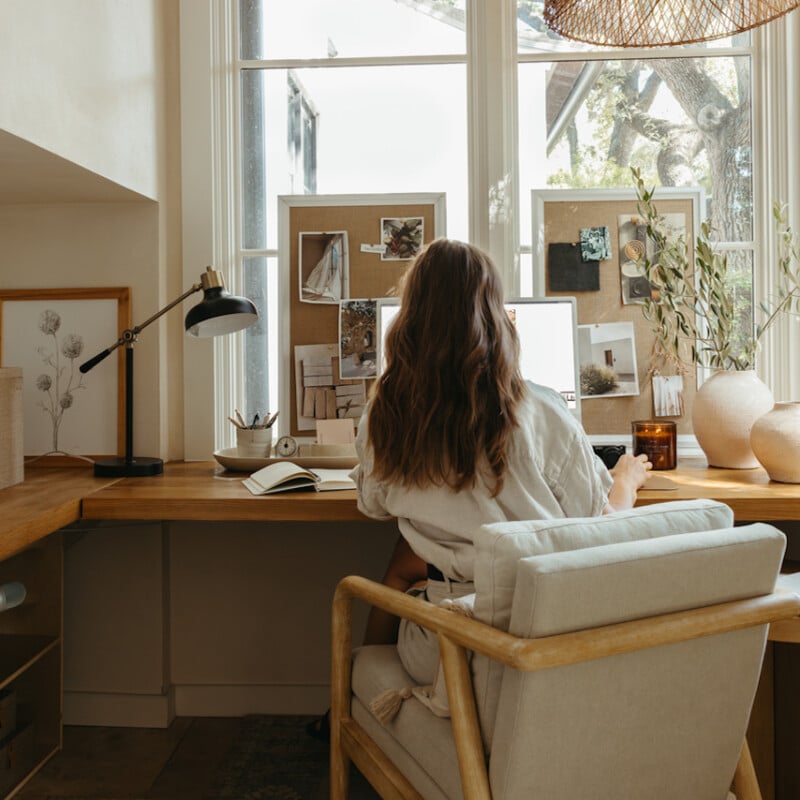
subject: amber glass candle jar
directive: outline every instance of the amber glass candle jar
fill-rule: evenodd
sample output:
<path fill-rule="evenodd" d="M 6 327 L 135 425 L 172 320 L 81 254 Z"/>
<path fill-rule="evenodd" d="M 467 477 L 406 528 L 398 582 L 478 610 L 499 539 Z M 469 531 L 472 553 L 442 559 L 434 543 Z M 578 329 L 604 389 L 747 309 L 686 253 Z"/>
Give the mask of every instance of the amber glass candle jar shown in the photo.
<path fill-rule="evenodd" d="M 654 470 L 666 470 L 675 469 L 677 465 L 676 423 L 672 421 L 649 421 L 632 421 L 633 454 L 638 455 L 642 453 L 646 454 L 651 463 Z"/>

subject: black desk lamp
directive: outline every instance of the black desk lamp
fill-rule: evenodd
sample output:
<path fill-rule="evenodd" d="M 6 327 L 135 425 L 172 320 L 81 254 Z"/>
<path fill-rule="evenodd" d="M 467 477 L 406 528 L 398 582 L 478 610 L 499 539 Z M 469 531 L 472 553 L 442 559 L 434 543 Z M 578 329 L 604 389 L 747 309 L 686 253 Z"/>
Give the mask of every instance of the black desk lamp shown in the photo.
<path fill-rule="evenodd" d="M 141 330 L 192 294 L 203 289 L 204 299 L 188 311 L 185 320 L 185 330 L 195 337 L 210 337 L 239 331 L 254 323 L 258 317 L 257 309 L 249 299 L 232 295 L 225 289 L 222 273 L 209 266 L 196 284 L 179 297 L 161 309 L 141 324 L 125 330 L 115 343 L 78 367 L 81 373 L 86 373 L 121 345 L 126 345 L 125 380 L 125 456 L 100 459 L 95 460 L 94 471 L 95 476 L 110 477 L 151 476 L 161 474 L 163 470 L 163 461 L 158 458 L 133 456 L 133 347 Z"/>

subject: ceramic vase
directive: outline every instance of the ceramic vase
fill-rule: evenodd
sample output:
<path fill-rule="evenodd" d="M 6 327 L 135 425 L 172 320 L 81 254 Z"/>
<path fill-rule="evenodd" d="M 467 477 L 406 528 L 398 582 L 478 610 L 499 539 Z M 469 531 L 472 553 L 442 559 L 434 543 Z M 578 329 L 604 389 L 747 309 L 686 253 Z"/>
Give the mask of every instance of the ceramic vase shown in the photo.
<path fill-rule="evenodd" d="M 777 402 L 772 409 L 754 423 L 751 433 L 751 446 L 757 458 L 772 480 L 787 483 L 800 483 L 800 402 Z"/>
<path fill-rule="evenodd" d="M 706 456 L 709 466 L 737 469 L 756 468 L 760 465 L 750 445 L 750 434 L 755 421 L 773 408 L 774 401 L 771 391 L 757 376 L 753 370 L 717 370 L 702 385 L 695 396 L 692 409 L 692 420 L 693 430 L 699 445 Z"/>

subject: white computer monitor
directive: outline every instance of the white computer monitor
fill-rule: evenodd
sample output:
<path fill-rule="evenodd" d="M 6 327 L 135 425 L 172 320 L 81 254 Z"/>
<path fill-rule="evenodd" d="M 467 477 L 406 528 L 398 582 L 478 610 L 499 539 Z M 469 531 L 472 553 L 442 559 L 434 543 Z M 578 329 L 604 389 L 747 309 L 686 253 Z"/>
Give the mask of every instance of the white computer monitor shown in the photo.
<path fill-rule="evenodd" d="M 550 298 L 520 299 L 507 302 L 506 309 L 511 314 L 516 327 L 520 344 L 520 368 L 524 379 L 555 389 L 562 395 L 573 414 L 580 419 L 579 369 L 576 302 L 574 298 L 561 296 Z"/>
<path fill-rule="evenodd" d="M 576 303 L 574 297 L 559 297 L 549 298 L 527 298 L 508 301 L 505 305 L 515 324 L 520 342 L 520 368 L 524 379 L 555 389 L 562 395 L 572 413 L 580 420 L 579 370 Z M 377 311 L 378 345 L 378 363 L 381 370 L 385 367 L 384 344 L 387 330 L 399 311 L 399 298 L 378 300 Z"/>

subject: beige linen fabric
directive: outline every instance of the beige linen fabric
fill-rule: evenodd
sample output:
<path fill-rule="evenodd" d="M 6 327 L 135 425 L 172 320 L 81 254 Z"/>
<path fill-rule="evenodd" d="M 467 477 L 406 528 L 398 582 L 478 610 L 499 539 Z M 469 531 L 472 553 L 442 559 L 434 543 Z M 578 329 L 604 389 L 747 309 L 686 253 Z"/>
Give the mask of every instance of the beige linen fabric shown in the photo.
<path fill-rule="evenodd" d="M 368 440 L 368 407 L 360 421 L 356 443 L 360 464 L 351 474 L 358 485 L 358 508 L 368 516 L 381 519 L 397 517 L 400 530 L 416 554 L 450 578 L 459 581 L 472 581 L 474 576 L 474 538 L 481 525 L 512 520 L 594 516 L 600 514 L 605 506 L 612 479 L 607 469 L 595 455 L 587 437 L 559 394 L 544 387 L 528 384 L 528 392 L 519 410 L 519 423 L 508 452 L 509 465 L 502 492 L 494 499 L 485 479 L 479 478 L 476 487 L 455 493 L 447 487 L 405 487 L 375 480 L 372 474 L 374 459 Z"/>
<path fill-rule="evenodd" d="M 557 797 L 561 800 L 598 800 L 609 797 L 709 800 L 725 799 L 737 761 L 759 675 L 768 626 L 760 627 L 534 673 L 504 672 L 489 770 L 493 796 L 506 798 Z M 537 637 L 771 593 L 784 553 L 785 536 L 772 526 L 758 524 L 591 548 L 524 559 L 519 568 L 510 628 L 518 636 Z"/>
<path fill-rule="evenodd" d="M 734 515 L 728 506 L 711 500 L 675 501 L 618 512 L 595 518 L 548 520 L 534 520 L 490 525 L 483 527 L 476 537 L 476 568 L 474 616 L 481 621 L 507 631 L 517 582 L 517 572 L 521 559 L 542 554 L 575 550 L 608 544 L 731 527 Z M 486 749 L 491 744 L 503 670 L 502 666 L 476 653 L 472 661 L 472 668 L 476 699 Z"/>

